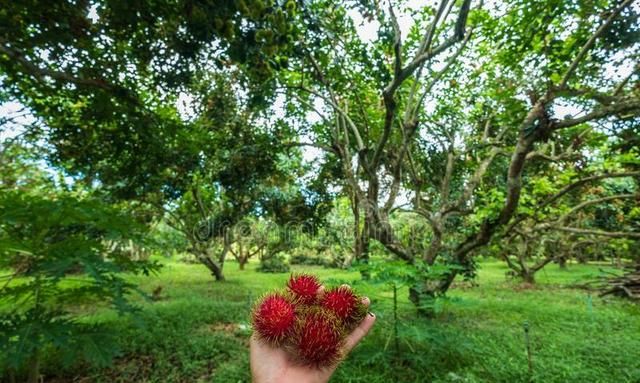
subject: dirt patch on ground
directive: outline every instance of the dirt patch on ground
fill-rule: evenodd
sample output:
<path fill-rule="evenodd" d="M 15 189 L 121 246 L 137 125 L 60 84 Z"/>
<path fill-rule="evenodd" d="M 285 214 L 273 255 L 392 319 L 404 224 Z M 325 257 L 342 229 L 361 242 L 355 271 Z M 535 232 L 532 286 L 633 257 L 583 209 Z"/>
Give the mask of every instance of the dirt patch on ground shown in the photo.
<path fill-rule="evenodd" d="M 518 283 L 515 283 L 511 285 L 512 290 L 517 291 L 535 290 L 539 290 L 540 289 L 538 285 L 530 283 L 522 282 Z"/>
<path fill-rule="evenodd" d="M 207 326 L 209 330 L 209 331 L 213 331 L 216 332 L 221 331 L 231 333 L 233 333 L 240 330 L 240 324 L 234 323 L 216 323 Z"/>
<path fill-rule="evenodd" d="M 205 326 L 204 330 L 208 332 L 214 332 L 223 333 L 234 337 L 239 340 L 247 347 L 249 346 L 249 340 L 251 333 L 251 329 L 249 325 L 245 323 L 215 323 L 206 325 Z"/>

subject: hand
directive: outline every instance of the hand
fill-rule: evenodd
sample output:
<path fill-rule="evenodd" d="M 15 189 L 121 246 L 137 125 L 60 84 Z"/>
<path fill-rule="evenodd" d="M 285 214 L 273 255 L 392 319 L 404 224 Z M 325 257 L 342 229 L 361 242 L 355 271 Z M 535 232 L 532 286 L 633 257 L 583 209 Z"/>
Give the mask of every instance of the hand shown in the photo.
<path fill-rule="evenodd" d="M 253 383 L 327 383 L 337 367 L 337 364 L 331 367 L 321 368 L 305 366 L 292 362 L 284 350 L 272 346 L 257 339 L 255 333 L 250 340 L 250 361 Z M 376 318 L 372 313 L 368 313 L 362 321 L 346 338 L 344 348 L 345 357 L 361 340 L 369 331 L 375 322 Z M 364 297 L 363 302 L 367 307 L 370 302 L 368 298 Z M 322 288 L 320 294 L 322 294 Z"/>

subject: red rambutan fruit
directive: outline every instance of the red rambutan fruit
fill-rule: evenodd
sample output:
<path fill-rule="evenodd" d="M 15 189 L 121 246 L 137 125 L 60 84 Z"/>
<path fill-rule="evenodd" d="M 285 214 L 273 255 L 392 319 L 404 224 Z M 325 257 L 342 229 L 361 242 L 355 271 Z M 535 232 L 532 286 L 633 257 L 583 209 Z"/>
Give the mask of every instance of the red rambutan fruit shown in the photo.
<path fill-rule="evenodd" d="M 310 310 L 303 314 L 297 323 L 295 332 L 293 353 L 296 358 L 304 364 L 319 367 L 323 367 L 330 366 L 338 362 L 342 356 L 343 336 L 339 319 L 329 312 L 322 309 Z"/>
<path fill-rule="evenodd" d="M 326 291 L 321 301 L 321 306 L 333 312 L 342 322 L 349 330 L 366 316 L 367 308 L 362 302 L 362 298 L 355 293 L 352 289 L 346 286 L 340 286 Z"/>
<path fill-rule="evenodd" d="M 289 290 L 298 298 L 300 303 L 308 305 L 314 304 L 317 300 L 317 295 L 321 285 L 317 277 L 307 274 L 292 274 L 287 285 Z"/>
<path fill-rule="evenodd" d="M 252 316 L 253 326 L 260 339 L 262 339 L 274 345 L 278 345 L 284 341 L 293 332 L 297 316 L 296 309 L 291 298 L 279 292 L 275 292 L 267 295 L 261 299 L 254 309 Z"/>

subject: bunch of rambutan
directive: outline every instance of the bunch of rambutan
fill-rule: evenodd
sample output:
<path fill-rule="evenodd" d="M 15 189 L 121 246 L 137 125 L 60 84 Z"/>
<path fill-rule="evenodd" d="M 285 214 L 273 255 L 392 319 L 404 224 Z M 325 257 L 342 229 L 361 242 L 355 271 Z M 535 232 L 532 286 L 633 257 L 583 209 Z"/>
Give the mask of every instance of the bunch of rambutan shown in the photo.
<path fill-rule="evenodd" d="M 253 327 L 259 340 L 266 342 L 275 347 L 281 347 L 295 360 L 305 365 L 319 367 L 331 366 L 341 360 L 345 336 L 358 325 L 367 313 L 367 308 L 360 297 L 348 286 L 329 288 L 321 293 L 321 284 L 317 277 L 307 274 L 292 274 L 285 289 L 268 293 L 256 303 L 252 315 Z"/>

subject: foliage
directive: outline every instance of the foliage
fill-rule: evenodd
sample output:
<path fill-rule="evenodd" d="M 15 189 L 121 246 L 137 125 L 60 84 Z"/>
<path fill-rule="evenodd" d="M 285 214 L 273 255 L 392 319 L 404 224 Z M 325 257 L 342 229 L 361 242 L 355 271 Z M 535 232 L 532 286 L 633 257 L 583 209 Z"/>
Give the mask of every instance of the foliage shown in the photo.
<path fill-rule="evenodd" d="M 149 231 L 149 235 L 153 249 L 157 252 L 168 257 L 179 253 L 183 253 L 187 250 L 188 242 L 183 234 L 167 225 L 163 220 L 154 224 Z"/>
<path fill-rule="evenodd" d="M 29 375 L 29 381 L 37 381 L 39 360 L 46 350 L 53 348 L 64 353 L 64 360 L 68 362 L 80 357 L 106 365 L 116 349 L 112 348 L 114 335 L 99 325 L 79 322 L 73 308 L 80 302 L 112 306 L 121 313 L 130 312 L 133 308 L 126 299 L 129 292 L 136 290 L 136 285 L 123 278 L 123 272 L 149 274 L 159 267 L 154 263 L 130 260 L 127 255 L 117 251 L 108 251 L 106 240 L 125 239 L 142 240 L 143 229 L 127 216 L 95 199 L 79 198 L 66 194 L 45 196 L 14 191 L 4 191 L 0 196 L 0 269 L 5 271 L 1 293 L 2 311 L 0 342 L 4 351 L 1 362 L 3 369 Z"/>
<path fill-rule="evenodd" d="M 586 291 L 562 288 L 589 280 L 599 273 L 599 267 L 611 272 L 611 267 L 599 264 L 572 265 L 569 272 L 550 269 L 539 277 L 539 288 L 522 289 L 504 279 L 506 265 L 500 260 L 480 261 L 478 287 L 454 289 L 436 317 L 428 321 L 416 319 L 414 306 L 407 300 L 406 289 L 399 290 L 400 356 L 394 353 L 391 291 L 361 281 L 358 271 L 335 270 L 318 267 L 293 267 L 294 271 L 312 272 L 324 280 L 334 278 L 347 282 L 372 299 L 372 310 L 378 318 L 374 329 L 338 369 L 334 377 L 334 382 L 365 381 L 379 383 L 395 380 L 410 382 L 428 380 L 436 382 L 529 382 L 522 326 L 525 320 L 530 322 L 536 380 L 554 383 L 575 383 L 589 381 L 633 383 L 639 377 L 635 354 L 619 351 L 637 349 L 639 340 L 633 331 L 638 325 L 638 309 L 619 300 L 602 300 L 594 296 L 590 307 Z M 263 292 L 282 285 L 288 278 L 288 274 L 255 273 L 256 263 L 250 263 L 246 272 L 230 266 L 226 272 L 232 283 L 212 284 L 208 273 L 200 265 L 187 265 L 162 259 L 167 264 L 157 279 L 136 277 L 131 280 L 149 293 L 159 285 L 165 286 L 167 299 L 158 303 L 145 302 L 140 318 L 153 326 L 138 326 L 135 320 L 117 317 L 113 312 L 100 311 L 94 320 L 107 323 L 110 332 L 120 334 L 117 341 L 122 353 L 112 366 L 104 368 L 79 363 L 62 369 L 53 352 L 42 369 L 46 379 L 69 380 L 87 378 L 99 383 L 142 381 L 154 382 L 206 380 L 223 383 L 250 380 L 246 341 L 251 333 L 247 327 L 251 304 Z"/>
<path fill-rule="evenodd" d="M 118 335 L 126 356 L 106 371 L 90 363 L 103 381 L 179 381 L 248 379 L 243 312 L 247 297 L 284 276 L 251 271 L 286 272 L 286 260 L 348 269 L 354 262 L 367 284 L 349 270 L 317 270 L 361 285 L 380 308 L 380 326 L 336 375 L 336 381 L 639 381 L 635 360 L 619 349 L 639 349 L 627 329 L 637 327 L 637 310 L 616 302 L 594 314 L 582 293 L 565 287 L 595 273 L 593 265 L 572 265 L 572 261 L 638 261 L 640 217 L 638 202 L 640 171 L 639 13 L 632 0 L 446 0 L 426 3 L 317 0 L 108 0 L 61 2 L 0 0 L 0 112 L 7 103 L 20 105 L 15 115 L 0 115 L 0 272 L 7 272 L 0 301 L 3 347 L 0 364 L 34 379 L 40 360 L 51 375 L 78 351 L 93 356 L 112 349 L 103 335 Z M 219 285 L 208 283 L 204 271 L 164 259 L 176 273 L 150 282 L 122 272 L 152 272 L 154 264 L 134 260 L 124 247 L 150 248 L 142 239 L 143 226 L 154 226 L 155 250 L 188 252 L 219 281 L 229 272 L 237 282 Z M 164 302 L 143 312 L 158 328 L 138 329 L 129 318 L 116 324 L 104 301 L 122 311 L 132 310 L 126 299 L 138 283 Z M 522 361 L 522 321 L 531 322 L 535 352 L 546 367 L 529 375 Z M 90 304 L 112 323 L 105 327 L 81 315 Z M 507 272 L 543 286 L 515 285 L 503 280 Z M 401 309 L 388 307 L 389 289 L 402 294 Z M 223 269 L 231 254 L 247 273 Z M 499 257 L 504 264 L 478 262 L 477 254 Z M 415 307 L 432 315 L 424 323 L 414 320 Z M 544 267 L 551 262 L 572 266 L 561 272 Z M 248 234 L 241 229 L 246 221 L 258 229 Z M 234 330 L 210 329 L 212 320 Z M 467 283 L 480 272 L 479 288 Z"/>
<path fill-rule="evenodd" d="M 290 271 L 290 267 L 284 255 L 282 254 L 278 254 L 268 257 L 261 257 L 259 268 L 258 266 L 257 271 L 265 273 L 286 273 Z"/>
<path fill-rule="evenodd" d="M 311 266 L 314 265 L 318 266 L 322 266 L 326 264 L 326 259 L 316 254 L 312 251 L 298 247 L 292 250 L 289 259 L 289 263 L 292 265 L 307 265 Z"/>
<path fill-rule="evenodd" d="M 300 16 L 306 25 L 288 68 L 278 73 L 280 89 L 287 94 L 286 118 L 292 126 L 299 126 L 298 135 L 324 151 L 319 174 L 333 174 L 329 179 L 349 198 L 354 220 L 354 251 L 357 258 L 367 261 L 372 240 L 381 243 L 390 254 L 412 265 L 450 264 L 449 272 L 433 274 L 441 281 L 433 283 L 427 274 L 412 289 L 417 295 L 438 296 L 446 292 L 459 271 L 473 277 L 475 255 L 494 238 L 499 241 L 513 234 L 511 226 L 539 207 L 525 192 L 530 182 L 544 192 L 544 176 L 563 178 L 560 188 L 578 177 L 588 177 L 603 171 L 621 170 L 622 158 L 605 161 L 604 169 L 597 166 L 600 161 L 591 151 L 618 141 L 610 126 L 636 123 L 640 104 L 632 83 L 638 79 L 634 59 L 638 44 L 631 42 L 638 28 L 620 28 L 634 24 L 637 12 L 626 2 L 507 1 L 489 4 L 466 1 L 443 1 L 438 7 L 410 9 L 404 4 L 391 4 L 388 10 L 362 4 L 338 3 L 329 12 L 319 4 Z M 374 26 L 378 39 L 367 39 L 358 29 L 358 23 Z M 410 238 L 406 228 L 425 227 L 420 238 Z M 610 67 L 625 68 L 625 76 L 614 76 Z M 402 28 L 398 20 L 412 19 L 411 29 Z M 409 214 L 405 220 L 391 218 L 398 214 Z M 316 116 L 311 126 L 309 114 Z"/>

